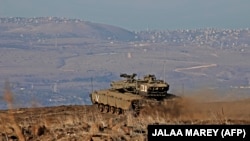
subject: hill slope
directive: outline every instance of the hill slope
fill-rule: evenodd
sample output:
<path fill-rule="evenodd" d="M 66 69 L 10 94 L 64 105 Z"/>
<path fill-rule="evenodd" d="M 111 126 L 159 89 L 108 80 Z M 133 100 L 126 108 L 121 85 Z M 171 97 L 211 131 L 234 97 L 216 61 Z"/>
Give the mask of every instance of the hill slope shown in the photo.
<path fill-rule="evenodd" d="M 59 37 L 76 37 L 87 38 L 117 40 L 122 41 L 126 41 L 133 40 L 134 38 L 134 33 L 125 29 L 118 27 L 115 26 L 98 23 L 94 23 L 86 21 L 75 19 L 56 18 L 52 17 L 29 18 L 24 18 L 17 17 L 13 18 L 0 18 L 0 32 L 1 30 L 0 36 L 4 36 L 6 37 L 8 35 L 13 37 L 18 37 L 31 36 L 31 35 L 35 38 L 36 36 L 41 37 L 55 35 Z M 19 33 L 19 35 L 17 34 L 15 33 Z"/>
<path fill-rule="evenodd" d="M 101 113 L 93 106 L 80 106 L 76 105 L 35 108 L 25 108 L 13 110 L 0 110 L 0 124 L 4 126 L 0 126 L 0 139 L 19 139 L 24 138 L 27 140 L 84 140 L 88 141 L 103 140 L 111 141 L 116 140 L 126 141 L 133 140 L 146 140 L 147 136 L 147 124 L 183 124 L 181 125 L 189 124 L 217 124 L 221 125 L 226 124 L 250 124 L 249 117 L 249 99 L 242 101 L 223 102 L 215 103 L 205 103 L 197 102 L 193 99 L 185 99 L 184 101 L 180 101 L 180 106 L 168 107 L 166 102 L 164 105 L 153 107 L 148 107 L 139 117 L 135 118 L 131 115 L 129 113 L 125 115 L 113 115 L 109 113 Z M 235 103 L 238 107 L 232 107 Z M 166 111 L 167 108 L 171 111 Z M 21 133 L 17 131 L 23 131 Z"/>

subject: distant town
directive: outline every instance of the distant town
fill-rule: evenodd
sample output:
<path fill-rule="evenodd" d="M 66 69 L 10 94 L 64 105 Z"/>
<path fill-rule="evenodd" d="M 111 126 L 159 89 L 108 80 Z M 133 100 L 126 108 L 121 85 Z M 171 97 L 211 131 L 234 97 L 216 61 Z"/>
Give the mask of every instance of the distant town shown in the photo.
<path fill-rule="evenodd" d="M 244 51 L 244 48 L 250 46 L 250 28 L 240 29 L 224 29 L 208 28 L 203 29 L 190 29 L 168 30 L 160 31 L 158 30 L 148 29 L 141 31 L 131 31 L 134 35 L 133 41 L 138 41 L 142 44 L 136 44 L 142 46 L 146 43 L 158 43 L 163 42 L 175 46 L 175 45 L 180 46 L 185 46 L 189 45 L 202 46 L 215 47 L 219 49 L 233 48 L 238 49 L 241 51 Z M 79 23 L 83 22 L 85 23 L 89 21 L 78 19 L 69 19 L 61 17 L 36 17 L 32 18 L 12 17 L 7 17 L 3 18 L 0 18 L 0 24 L 16 24 L 22 26 L 34 25 L 38 25 L 48 23 Z M 44 37 L 44 34 L 36 34 L 37 38 L 39 38 L 39 36 Z M 18 37 L 22 38 L 22 34 Z M 107 37 L 108 40 L 113 39 Z M 2 36 L 0 32 L 1 37 Z"/>

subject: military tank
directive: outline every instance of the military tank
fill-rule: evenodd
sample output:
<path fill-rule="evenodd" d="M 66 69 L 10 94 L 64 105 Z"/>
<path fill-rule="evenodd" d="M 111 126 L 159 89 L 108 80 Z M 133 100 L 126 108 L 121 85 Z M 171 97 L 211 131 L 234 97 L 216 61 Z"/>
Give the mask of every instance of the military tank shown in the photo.
<path fill-rule="evenodd" d="M 134 73 L 130 75 L 129 75 L 125 73 L 119 76 L 126 79 L 124 79 L 116 81 L 112 81 L 110 84 L 110 88 L 101 90 L 95 91 L 90 94 L 90 98 L 92 102 L 93 105 L 96 105 L 100 112 L 106 113 L 110 113 L 120 115 L 118 114 L 123 114 L 129 111 L 133 113 L 134 116 L 138 116 L 142 108 L 150 103 L 158 103 L 166 99 L 171 99 L 176 97 L 175 95 L 171 94 L 168 93 L 169 88 L 169 84 L 166 82 L 162 80 L 158 79 L 156 79 L 155 75 L 152 74 L 144 75 L 142 79 L 136 79 L 137 74 Z"/>

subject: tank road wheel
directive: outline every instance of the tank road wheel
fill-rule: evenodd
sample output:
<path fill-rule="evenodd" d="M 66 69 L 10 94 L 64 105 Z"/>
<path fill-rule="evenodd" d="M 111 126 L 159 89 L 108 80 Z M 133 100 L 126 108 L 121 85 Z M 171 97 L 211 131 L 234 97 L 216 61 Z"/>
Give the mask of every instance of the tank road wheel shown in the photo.
<path fill-rule="evenodd" d="M 113 106 L 110 107 L 110 111 L 113 115 L 115 113 L 115 109 L 117 109 Z"/>
<path fill-rule="evenodd" d="M 104 105 L 102 104 L 98 104 L 98 108 L 100 112 L 103 112 L 104 108 Z"/>
<path fill-rule="evenodd" d="M 117 115 L 121 114 L 121 109 L 120 108 L 116 108 L 115 111 L 116 116 Z"/>
<path fill-rule="evenodd" d="M 102 112 L 107 113 L 109 112 L 109 105 L 104 105 L 104 111 Z"/>
<path fill-rule="evenodd" d="M 125 110 L 121 109 L 121 114 L 125 114 Z"/>

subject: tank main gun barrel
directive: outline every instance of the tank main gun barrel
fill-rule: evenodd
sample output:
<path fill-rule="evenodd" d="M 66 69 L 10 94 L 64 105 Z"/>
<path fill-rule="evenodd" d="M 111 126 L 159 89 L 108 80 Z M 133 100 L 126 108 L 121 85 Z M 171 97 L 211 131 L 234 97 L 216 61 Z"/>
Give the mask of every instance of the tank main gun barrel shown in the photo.
<path fill-rule="evenodd" d="M 120 77 L 126 78 L 128 80 L 134 80 L 134 79 L 137 74 L 133 73 L 134 74 L 129 75 L 125 73 L 121 74 L 120 73 Z"/>

